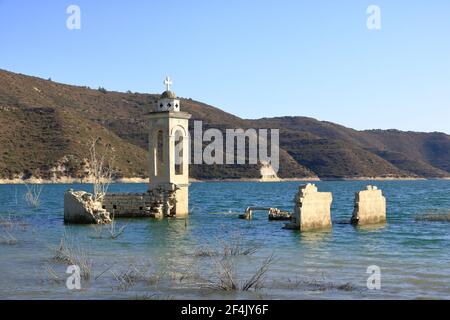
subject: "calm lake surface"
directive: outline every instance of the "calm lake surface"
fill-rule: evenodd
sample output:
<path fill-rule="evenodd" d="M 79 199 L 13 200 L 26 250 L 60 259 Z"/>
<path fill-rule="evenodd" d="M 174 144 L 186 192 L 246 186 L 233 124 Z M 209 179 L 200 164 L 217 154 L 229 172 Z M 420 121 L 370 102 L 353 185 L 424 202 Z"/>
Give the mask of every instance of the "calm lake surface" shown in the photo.
<path fill-rule="evenodd" d="M 192 213 L 187 219 L 166 219 L 160 222 L 150 219 L 116 220 L 116 231 L 125 226 L 124 232 L 116 239 L 111 239 L 107 226 L 102 232 L 99 226 L 67 226 L 63 224 L 63 195 L 68 188 L 91 191 L 91 185 L 43 185 L 41 204 L 37 209 L 29 209 L 24 198 L 26 187 L 19 185 L 0 185 L 0 216 L 3 224 L 0 228 L 0 298 L 5 299 L 279 299 L 417 299 L 427 298 L 450 299 L 450 222 L 419 222 L 414 218 L 431 210 L 450 211 L 450 181 L 430 181 L 385 181 L 372 183 L 383 190 L 388 202 L 388 221 L 386 225 L 356 228 L 347 223 L 352 215 L 354 193 L 368 185 L 367 181 L 318 182 L 319 191 L 333 191 L 332 217 L 334 229 L 324 232 L 301 232 L 282 229 L 283 221 L 268 222 L 266 212 L 255 213 L 252 221 L 239 220 L 238 215 L 248 206 L 268 206 L 288 210 L 293 210 L 293 199 L 301 182 L 260 183 L 252 182 L 216 182 L 192 183 L 190 189 L 190 206 Z M 210 287 L 218 281 L 220 254 L 209 256 L 204 252 L 221 252 L 224 246 L 237 246 L 242 249 L 258 247 L 254 254 L 234 256 L 228 259 L 233 262 L 236 283 L 242 284 L 253 275 L 267 257 L 273 255 L 273 260 L 265 277 L 263 287 L 258 290 L 227 292 Z M 54 258 L 63 237 L 65 246 L 85 257 L 92 265 L 89 279 L 81 279 L 82 290 L 70 290 L 66 288 L 67 264 Z M 367 289 L 368 268 L 371 264 L 381 268 L 381 290 Z M 115 184 L 110 187 L 110 192 L 145 192 L 145 184 Z"/>

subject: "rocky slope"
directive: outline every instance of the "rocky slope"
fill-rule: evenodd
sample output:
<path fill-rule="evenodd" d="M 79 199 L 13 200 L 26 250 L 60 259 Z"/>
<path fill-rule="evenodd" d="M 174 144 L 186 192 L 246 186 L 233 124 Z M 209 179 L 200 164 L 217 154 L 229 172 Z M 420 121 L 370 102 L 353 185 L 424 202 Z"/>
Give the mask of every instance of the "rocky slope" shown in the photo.
<path fill-rule="evenodd" d="M 95 137 L 101 137 L 101 144 L 113 146 L 116 155 L 115 164 L 119 177 L 146 177 L 147 163 L 147 141 L 146 116 L 155 106 L 158 95 L 152 94 L 124 93 L 60 84 L 51 81 L 0 70 L 0 178 L 34 177 L 49 178 L 66 176 L 80 178 L 86 174 L 86 160 L 88 153 L 88 141 Z M 315 178 L 400 177 L 422 177 L 433 178 L 450 176 L 450 136 L 442 133 L 424 133 L 383 130 L 358 131 L 335 124 L 304 117 L 286 117 L 251 120 L 242 119 L 212 106 L 189 99 L 182 99 L 182 108 L 193 116 L 191 121 L 202 120 L 204 129 L 215 128 L 222 130 L 230 128 L 280 128 L 280 167 L 279 176 L 283 178 Z M 259 178 L 259 165 L 191 165 L 191 178 L 203 179 Z"/>

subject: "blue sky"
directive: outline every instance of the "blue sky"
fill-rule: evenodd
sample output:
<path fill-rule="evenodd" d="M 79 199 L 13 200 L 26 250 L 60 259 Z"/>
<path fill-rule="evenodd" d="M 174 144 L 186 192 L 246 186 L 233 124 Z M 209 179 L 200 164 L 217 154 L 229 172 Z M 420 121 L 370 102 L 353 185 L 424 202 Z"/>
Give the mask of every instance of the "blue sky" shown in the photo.
<path fill-rule="evenodd" d="M 357 129 L 394 128 L 405 130 L 450 132 L 450 0 L 344 1 L 322 1 L 204 0 L 176 1 L 52 0 L 0 0 L 0 68 L 71 84 L 86 85 L 95 88 L 102 86 L 109 90 L 157 93 L 164 89 L 162 82 L 167 74 L 175 81 L 173 88 L 179 96 L 196 99 L 245 118 L 254 118 L 289 115 L 294 116 L 307 116 L 334 122 Z M 67 8 L 72 3 L 81 8 L 81 30 L 66 29 Z M 366 9 L 371 3 L 381 8 L 381 30 L 368 30 Z"/>

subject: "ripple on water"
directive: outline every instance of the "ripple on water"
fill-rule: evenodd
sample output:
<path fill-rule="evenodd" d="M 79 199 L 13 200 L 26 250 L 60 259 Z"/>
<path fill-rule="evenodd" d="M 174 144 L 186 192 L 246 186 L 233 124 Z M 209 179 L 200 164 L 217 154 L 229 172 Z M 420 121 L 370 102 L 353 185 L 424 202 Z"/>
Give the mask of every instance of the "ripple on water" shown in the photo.
<path fill-rule="evenodd" d="M 281 299 L 329 299 L 333 298 L 390 299 L 450 298 L 450 254 L 450 236 L 448 223 L 415 221 L 415 215 L 434 209 L 450 209 L 450 181 L 430 181 L 382 181 L 374 183 L 382 189 L 388 200 L 388 223 L 384 225 L 355 227 L 347 223 L 351 217 L 354 193 L 369 183 L 364 181 L 318 182 L 319 190 L 333 192 L 333 230 L 303 233 L 282 229 L 283 222 L 268 222 L 265 213 L 257 213 L 252 221 L 239 220 L 236 216 L 252 205 L 276 207 L 286 210 L 292 210 L 292 199 L 300 183 L 288 182 L 267 184 L 250 182 L 232 183 L 192 183 L 190 190 L 190 207 L 194 210 L 187 220 L 172 220 L 156 221 L 149 219 L 117 220 L 117 228 L 127 224 L 125 234 L 116 240 L 95 237 L 96 231 L 93 226 L 63 226 L 63 194 L 69 188 L 91 190 L 89 185 L 45 185 L 42 194 L 42 206 L 37 209 L 29 209 L 21 199 L 25 190 L 22 186 L 0 186 L 0 216 L 14 215 L 26 221 L 26 230 L 14 233 L 19 242 L 14 245 L 0 244 L 0 298 L 62 298 L 67 299 L 90 298 L 131 298 L 151 296 L 177 298 L 211 299 L 222 298 L 238 299 L 263 297 Z M 125 270 L 131 265 L 148 265 L 152 271 L 178 275 L 190 268 L 199 273 L 207 271 L 206 260 L 194 257 L 200 247 L 218 248 L 225 243 L 232 244 L 239 240 L 242 246 L 261 246 L 254 255 L 237 258 L 236 272 L 238 280 L 244 280 L 251 276 L 267 256 L 274 254 L 274 260 L 267 276 L 266 287 L 257 292 L 239 292 L 229 293 L 207 290 L 196 282 L 164 280 L 158 287 L 139 283 L 127 290 L 117 290 L 113 274 L 102 271 L 113 265 L 117 272 Z M 92 278 L 102 274 L 100 278 L 86 282 L 83 291 L 71 292 L 64 287 L 65 264 L 54 264 L 51 259 L 63 236 L 84 247 L 93 261 Z M 381 268 L 382 290 L 376 291 L 366 290 L 367 266 L 376 265 Z M 147 185 L 111 185 L 112 192 L 143 192 Z M 51 282 L 46 267 L 50 263 L 61 279 Z M 314 282 L 315 286 L 291 287 L 296 278 L 308 283 Z M 345 284 L 350 284 L 353 289 L 349 291 Z"/>

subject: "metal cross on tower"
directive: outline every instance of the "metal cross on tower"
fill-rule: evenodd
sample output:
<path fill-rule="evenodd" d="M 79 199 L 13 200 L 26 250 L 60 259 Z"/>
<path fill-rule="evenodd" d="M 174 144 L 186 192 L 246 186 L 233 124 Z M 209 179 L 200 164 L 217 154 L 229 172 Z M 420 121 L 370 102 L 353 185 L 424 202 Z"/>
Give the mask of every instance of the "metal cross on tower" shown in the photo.
<path fill-rule="evenodd" d="M 167 91 L 170 91 L 170 87 L 173 83 L 169 76 L 167 76 L 164 82 L 164 83 L 166 86 L 167 87 Z"/>

